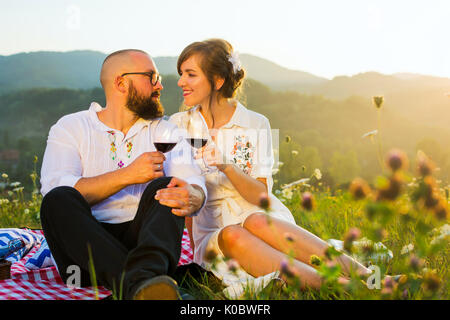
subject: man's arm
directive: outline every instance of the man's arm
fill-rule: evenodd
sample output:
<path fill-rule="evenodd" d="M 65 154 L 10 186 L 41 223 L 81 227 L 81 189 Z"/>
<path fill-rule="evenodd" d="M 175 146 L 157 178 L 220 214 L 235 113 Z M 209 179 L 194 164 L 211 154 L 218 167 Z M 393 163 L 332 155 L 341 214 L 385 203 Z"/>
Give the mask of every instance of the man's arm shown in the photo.
<path fill-rule="evenodd" d="M 130 185 L 130 178 L 128 174 L 124 170 L 118 170 L 106 173 L 98 176 L 86 178 L 81 178 L 74 186 L 75 189 L 80 192 L 89 204 L 91 206 L 92 206 L 100 202 L 114 194 L 118 192 L 122 189 Z"/>
<path fill-rule="evenodd" d="M 163 164 L 165 157 L 161 152 L 148 152 L 142 154 L 137 158 L 128 166 L 121 169 L 93 177 L 79 179 L 74 188 L 79 191 L 90 205 L 92 206 L 100 202 L 130 185 L 137 184 L 146 183 L 152 180 L 163 176 Z"/>

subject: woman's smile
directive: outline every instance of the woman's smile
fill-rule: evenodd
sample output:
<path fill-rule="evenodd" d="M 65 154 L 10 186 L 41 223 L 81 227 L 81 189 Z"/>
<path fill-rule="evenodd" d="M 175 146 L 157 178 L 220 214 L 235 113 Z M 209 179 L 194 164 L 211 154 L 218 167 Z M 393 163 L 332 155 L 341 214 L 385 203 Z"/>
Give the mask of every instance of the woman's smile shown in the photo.
<path fill-rule="evenodd" d="M 198 55 L 193 55 L 185 61 L 182 64 L 180 68 L 180 78 L 178 82 L 178 86 L 183 90 L 184 104 L 188 106 L 194 106 L 199 104 L 203 104 L 208 101 L 211 94 L 211 87 L 209 82 L 206 76 L 200 67 L 201 57 Z"/>

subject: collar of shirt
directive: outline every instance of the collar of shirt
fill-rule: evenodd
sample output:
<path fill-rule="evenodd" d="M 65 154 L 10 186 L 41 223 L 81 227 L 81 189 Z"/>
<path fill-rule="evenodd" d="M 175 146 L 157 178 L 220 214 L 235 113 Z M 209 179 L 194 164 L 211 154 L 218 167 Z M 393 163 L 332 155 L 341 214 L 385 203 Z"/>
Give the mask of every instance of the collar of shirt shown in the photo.
<path fill-rule="evenodd" d="M 98 130 L 106 132 L 111 131 L 111 130 L 116 132 L 121 133 L 119 130 L 108 127 L 107 125 L 100 121 L 98 117 L 97 113 L 104 109 L 96 102 L 92 102 L 89 109 L 89 116 L 91 120 L 95 125 Z M 152 120 L 147 120 L 140 118 L 133 125 L 128 132 L 126 139 L 130 138 L 140 132 L 144 127 L 149 126 Z"/>
<path fill-rule="evenodd" d="M 242 105 L 241 103 L 237 102 L 236 110 L 234 112 L 230 120 L 224 125 L 219 129 L 224 129 L 231 128 L 234 126 L 236 126 L 244 128 L 249 128 L 250 126 L 250 121 L 248 112 L 247 108 Z M 200 115 L 202 115 L 201 114 L 198 109 L 199 107 L 200 106 L 196 106 L 194 111 L 198 111 Z"/>

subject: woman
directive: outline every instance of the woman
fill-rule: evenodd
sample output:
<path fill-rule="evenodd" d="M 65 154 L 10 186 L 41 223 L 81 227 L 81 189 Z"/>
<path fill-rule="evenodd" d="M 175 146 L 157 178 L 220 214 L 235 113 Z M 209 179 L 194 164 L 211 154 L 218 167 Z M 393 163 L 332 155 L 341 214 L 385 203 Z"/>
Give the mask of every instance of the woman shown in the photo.
<path fill-rule="evenodd" d="M 226 257 L 236 260 L 242 269 L 254 277 L 258 277 L 270 274 L 279 270 L 291 252 L 294 257 L 292 268 L 293 272 L 300 277 L 300 285 L 316 288 L 321 287 L 322 279 L 310 263 L 311 255 L 322 257 L 329 246 L 325 241 L 296 225 L 292 214 L 272 193 L 272 170 L 273 160 L 270 124 L 266 117 L 248 109 L 233 99 L 241 86 L 245 73 L 232 47 L 227 41 L 219 39 L 211 39 L 206 41 L 193 43 L 184 49 L 179 57 L 177 66 L 180 77 L 178 84 L 183 89 L 184 105 L 191 108 L 187 111 L 176 113 L 170 119 L 179 126 L 191 131 L 190 124 L 195 123 L 195 130 L 202 126 L 207 133 L 206 137 L 213 143 L 209 143 L 198 151 L 196 158 L 204 157 L 208 166 L 218 168 L 214 172 L 206 174 L 208 196 L 207 203 L 198 215 L 187 221 L 188 228 L 192 224 L 192 234 L 194 245 L 194 262 L 211 269 L 207 253 L 214 252 L 220 257 Z M 362 275 L 370 275 L 371 271 L 346 255 L 342 255 L 336 260 L 347 273 L 352 270 Z M 270 218 L 258 205 L 263 194 L 268 194 L 271 205 Z M 339 280 L 344 283 L 348 280 L 343 277 Z M 264 148 L 270 150 L 266 155 Z"/>

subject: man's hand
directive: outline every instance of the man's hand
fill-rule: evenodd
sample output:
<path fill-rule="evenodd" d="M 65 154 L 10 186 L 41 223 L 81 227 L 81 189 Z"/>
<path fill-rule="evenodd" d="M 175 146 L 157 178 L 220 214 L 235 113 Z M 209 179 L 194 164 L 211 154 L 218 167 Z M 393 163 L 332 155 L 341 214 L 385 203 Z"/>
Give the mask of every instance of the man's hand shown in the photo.
<path fill-rule="evenodd" d="M 200 209 L 205 199 L 205 196 L 202 188 L 196 185 L 191 185 L 180 179 L 174 177 L 167 186 L 167 188 L 158 190 L 155 199 L 159 200 L 160 204 L 173 208 L 172 213 L 178 216 L 189 216 Z"/>
<path fill-rule="evenodd" d="M 130 178 L 130 184 L 140 184 L 149 182 L 151 180 L 164 176 L 163 169 L 163 163 L 166 158 L 163 153 L 156 151 L 152 152 L 147 152 L 142 154 L 138 157 L 128 166 L 122 169 L 126 171 Z"/>

